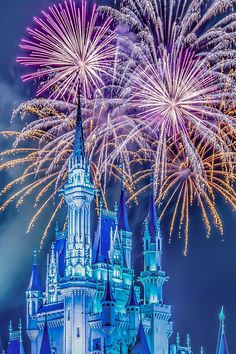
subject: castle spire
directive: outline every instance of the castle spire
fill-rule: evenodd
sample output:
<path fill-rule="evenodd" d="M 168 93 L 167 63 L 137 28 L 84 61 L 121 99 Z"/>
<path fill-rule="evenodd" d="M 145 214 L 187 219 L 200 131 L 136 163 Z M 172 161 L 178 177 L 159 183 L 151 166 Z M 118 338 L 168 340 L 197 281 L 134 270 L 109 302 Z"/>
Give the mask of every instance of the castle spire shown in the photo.
<path fill-rule="evenodd" d="M 31 276 L 29 284 L 27 291 L 41 291 L 41 288 L 40 283 L 38 270 L 37 263 L 37 251 L 35 248 L 34 253 L 34 258 L 32 270 Z"/>
<path fill-rule="evenodd" d="M 135 354 L 143 353 L 147 354 L 151 354 L 151 351 L 150 351 L 147 339 L 142 322 L 141 320 L 140 322 L 137 334 L 135 343 L 133 349 L 132 353 Z"/>
<path fill-rule="evenodd" d="M 139 306 L 137 299 L 135 290 L 134 286 L 133 282 L 130 288 L 130 292 L 127 303 L 126 302 L 126 307 L 134 307 Z"/>
<path fill-rule="evenodd" d="M 106 286 L 102 300 L 102 303 L 106 302 L 107 304 L 107 302 L 111 303 L 115 303 L 116 301 L 113 295 L 112 288 L 109 275 L 109 270 L 107 273 L 107 279 Z"/>
<path fill-rule="evenodd" d="M 84 139 L 82 123 L 82 115 L 81 106 L 80 91 L 80 87 L 78 90 L 78 101 L 77 112 L 76 123 L 75 136 L 73 150 L 73 155 L 78 157 L 79 161 L 82 157 L 83 160 L 85 157 L 85 150 Z"/>
<path fill-rule="evenodd" d="M 119 230 L 130 232 L 130 227 L 129 225 L 127 212 L 125 196 L 124 179 L 124 167 L 123 169 L 121 181 L 121 189 L 119 205 L 118 210 L 118 226 Z"/>
<path fill-rule="evenodd" d="M 149 207 L 147 219 L 147 223 L 148 229 L 151 239 L 151 243 L 155 243 L 156 241 L 156 237 L 158 236 L 159 232 L 159 221 L 157 215 L 155 203 L 154 192 L 153 181 L 151 178 L 151 190 L 149 202 Z"/>
<path fill-rule="evenodd" d="M 229 354 L 228 347 L 226 339 L 225 330 L 225 320 L 224 307 L 222 306 L 219 316 L 220 325 L 219 332 L 217 347 L 217 349 L 216 354 Z"/>
<path fill-rule="evenodd" d="M 52 353 L 51 349 L 51 345 L 50 342 L 48 329 L 47 320 L 45 322 L 43 334 L 42 341 L 41 343 L 40 354 L 50 354 Z"/>

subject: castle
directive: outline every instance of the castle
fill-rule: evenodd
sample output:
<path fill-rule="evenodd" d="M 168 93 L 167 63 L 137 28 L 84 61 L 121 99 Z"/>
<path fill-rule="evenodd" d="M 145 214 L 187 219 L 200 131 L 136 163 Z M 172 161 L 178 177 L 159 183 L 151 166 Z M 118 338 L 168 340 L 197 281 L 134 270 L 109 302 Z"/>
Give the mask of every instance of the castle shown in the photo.
<path fill-rule="evenodd" d="M 31 346 L 31 354 L 89 354 L 120 354 L 192 354 L 189 335 L 184 345 L 181 344 L 178 334 L 174 344 L 169 344 L 172 335 L 171 306 L 163 302 L 163 285 L 169 280 L 162 267 L 162 239 L 154 202 L 154 197 L 151 192 L 145 227 L 143 242 L 143 250 L 144 266 L 139 278 L 135 278 L 132 262 L 132 233 L 129 225 L 125 201 L 125 191 L 122 183 L 119 204 L 110 212 L 100 205 L 97 228 L 93 236 L 91 230 L 91 210 L 95 193 L 95 189 L 90 177 L 90 165 L 85 153 L 81 111 L 78 105 L 75 142 L 68 166 L 68 179 L 62 191 L 68 208 L 68 221 L 66 231 L 55 230 L 55 241 L 51 246 L 51 251 L 47 259 L 46 287 L 41 288 L 37 263 L 37 252 L 35 252 L 32 272 L 28 288 L 26 292 L 27 320 L 26 328 Z M 25 354 L 22 339 L 22 323 L 15 332 L 10 324 L 7 354 Z M 220 328 L 217 349 L 217 354 L 228 354 L 224 325 L 224 313 L 222 308 L 220 315 Z M 142 284 L 142 288 L 137 285 L 137 281 Z"/>

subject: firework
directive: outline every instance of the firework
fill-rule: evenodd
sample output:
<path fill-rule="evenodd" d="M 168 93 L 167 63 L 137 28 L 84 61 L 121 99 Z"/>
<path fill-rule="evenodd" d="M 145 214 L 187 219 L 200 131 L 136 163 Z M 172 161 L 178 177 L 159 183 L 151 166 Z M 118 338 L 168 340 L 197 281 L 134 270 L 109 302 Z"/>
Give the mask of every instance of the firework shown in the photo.
<path fill-rule="evenodd" d="M 134 86 L 133 103 L 139 107 L 140 111 L 139 115 L 146 123 L 159 142 L 156 149 L 156 161 L 155 178 L 159 179 L 158 171 L 164 179 L 167 169 L 166 162 L 167 143 L 171 137 L 172 142 L 176 141 L 180 138 L 194 170 L 204 172 L 204 167 L 198 152 L 191 141 L 189 133 L 192 127 L 214 146 L 217 150 L 228 154 L 228 158 L 232 157 L 229 147 L 232 143 L 228 135 L 220 128 L 220 124 L 228 126 L 229 130 L 235 131 L 235 119 L 222 109 L 222 101 L 227 108 L 236 97 L 235 89 L 229 84 L 232 91 L 225 87 L 212 70 L 206 67 L 200 59 L 195 60 L 192 53 L 188 51 L 176 51 L 174 50 L 170 53 L 164 52 L 162 57 L 156 65 L 151 62 L 144 67 L 139 67 L 135 72 L 134 79 Z M 235 80 L 228 76 L 228 82 Z M 159 168 L 159 164 L 162 164 L 162 172 Z"/>
<path fill-rule="evenodd" d="M 120 23 L 126 23 L 136 35 L 140 47 L 138 63 L 136 69 L 130 79 L 133 103 L 139 115 L 150 129 L 150 133 L 159 143 L 154 145 L 156 149 L 154 153 L 156 157 L 154 178 L 161 183 L 167 172 L 166 159 L 168 146 L 167 141 L 181 140 L 191 164 L 195 171 L 200 171 L 204 174 L 204 167 L 197 150 L 191 142 L 189 131 L 194 127 L 206 140 L 210 140 L 215 149 L 228 154 L 229 160 L 231 156 L 228 146 L 233 143 L 229 138 L 228 131 L 235 132 L 235 119 L 227 113 L 235 101 L 236 97 L 235 84 L 235 52 L 234 45 L 236 36 L 236 14 L 233 12 L 235 1 L 223 1 L 213 0 L 207 5 L 205 1 L 137 0 L 121 1 L 120 11 L 102 6 L 101 11 L 108 13 Z M 227 125 L 227 133 L 220 128 Z M 135 47 L 136 53 L 138 45 L 136 43 Z M 158 169 L 161 163 L 162 170 Z"/>
<path fill-rule="evenodd" d="M 181 238 L 183 229 L 185 237 L 185 243 L 184 254 L 186 255 L 188 247 L 189 237 L 189 228 L 192 212 L 195 208 L 199 208 L 201 212 L 203 222 L 206 228 L 207 238 L 211 233 L 211 220 L 213 220 L 220 233 L 223 234 L 223 227 L 221 218 L 219 214 L 216 202 L 217 197 L 221 197 L 227 203 L 231 206 L 233 210 L 236 210 L 236 193 L 234 187 L 236 176 L 234 168 L 224 153 L 214 150 L 210 142 L 205 142 L 197 133 L 192 131 L 190 135 L 192 144 L 195 146 L 203 165 L 204 170 L 204 174 L 199 171 L 194 170 L 184 147 L 181 141 L 174 143 L 168 145 L 167 168 L 167 175 L 161 185 L 156 197 L 156 202 L 159 207 L 160 220 L 168 213 L 167 221 L 169 219 L 169 242 L 175 229 Z M 143 173 L 137 172 L 134 178 L 137 184 L 153 175 L 154 169 L 151 168 Z M 151 186 L 146 182 L 144 187 L 138 190 L 131 198 L 132 199 Z M 202 186 L 201 190 L 199 190 L 199 180 Z M 155 160 L 151 161 L 155 166 Z M 159 168 L 162 168 L 160 164 Z"/>
<path fill-rule="evenodd" d="M 17 57 L 17 61 L 23 65 L 35 68 L 36 70 L 22 77 L 24 81 L 35 79 L 40 79 L 40 86 L 36 95 L 40 95 L 49 89 L 51 98 L 65 97 L 68 101 L 72 100 L 76 102 L 78 86 L 82 86 L 85 97 L 90 97 L 91 91 L 104 85 L 103 78 L 111 72 L 116 52 L 115 40 L 116 36 L 115 32 L 111 30 L 111 19 L 106 19 L 100 26 L 96 5 L 89 11 L 87 2 L 83 0 L 79 8 L 73 0 L 64 1 L 64 4 L 55 5 L 49 8 L 48 12 L 42 12 L 43 18 L 33 18 L 37 26 L 32 29 L 28 28 L 29 39 L 23 39 L 20 47 L 29 54 L 26 56 Z"/>

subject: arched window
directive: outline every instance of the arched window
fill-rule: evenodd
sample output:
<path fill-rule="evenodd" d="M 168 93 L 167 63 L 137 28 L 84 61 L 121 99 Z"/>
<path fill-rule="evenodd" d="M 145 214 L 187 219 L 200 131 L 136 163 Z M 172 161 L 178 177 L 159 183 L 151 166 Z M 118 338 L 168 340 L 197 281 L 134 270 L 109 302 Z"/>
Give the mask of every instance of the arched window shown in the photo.
<path fill-rule="evenodd" d="M 70 321 L 71 315 L 71 311 L 70 307 L 68 307 L 67 312 L 67 320 Z"/>
<path fill-rule="evenodd" d="M 32 303 L 32 315 L 35 315 L 36 311 L 36 306 L 34 300 Z"/>
<path fill-rule="evenodd" d="M 77 336 L 79 339 L 80 335 L 80 329 L 78 325 L 77 327 Z"/>
<path fill-rule="evenodd" d="M 161 247 L 160 239 L 158 239 L 158 251 L 160 251 Z"/>

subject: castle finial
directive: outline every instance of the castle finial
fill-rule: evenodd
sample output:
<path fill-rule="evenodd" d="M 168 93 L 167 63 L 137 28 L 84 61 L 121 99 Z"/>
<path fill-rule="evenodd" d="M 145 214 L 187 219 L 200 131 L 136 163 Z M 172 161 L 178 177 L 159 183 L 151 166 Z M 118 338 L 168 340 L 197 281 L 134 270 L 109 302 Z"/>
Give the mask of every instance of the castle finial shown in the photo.
<path fill-rule="evenodd" d="M 9 332 L 9 337 L 11 337 L 12 329 L 13 331 L 12 325 L 12 321 L 9 321 L 9 328 L 8 326 Z"/>
<path fill-rule="evenodd" d="M 178 332 L 176 338 L 176 344 L 178 348 L 180 345 L 180 336 Z"/>
<path fill-rule="evenodd" d="M 219 316 L 220 323 L 221 327 L 221 331 L 223 332 L 221 332 L 223 335 L 225 328 L 224 328 L 225 326 L 225 320 L 224 307 L 222 306 Z"/>
<path fill-rule="evenodd" d="M 36 265 L 37 265 L 37 260 L 38 250 L 36 244 L 33 251 L 34 257 L 34 259 L 33 264 Z"/>
<path fill-rule="evenodd" d="M 191 346 L 191 342 L 189 333 L 186 338 L 186 344 L 189 349 Z"/>
<path fill-rule="evenodd" d="M 115 202 L 114 207 L 115 217 L 115 221 L 117 227 L 118 224 L 118 206 L 117 202 Z"/>
<path fill-rule="evenodd" d="M 20 317 L 18 326 L 19 334 L 19 339 L 21 343 L 22 341 L 22 321 Z"/>

